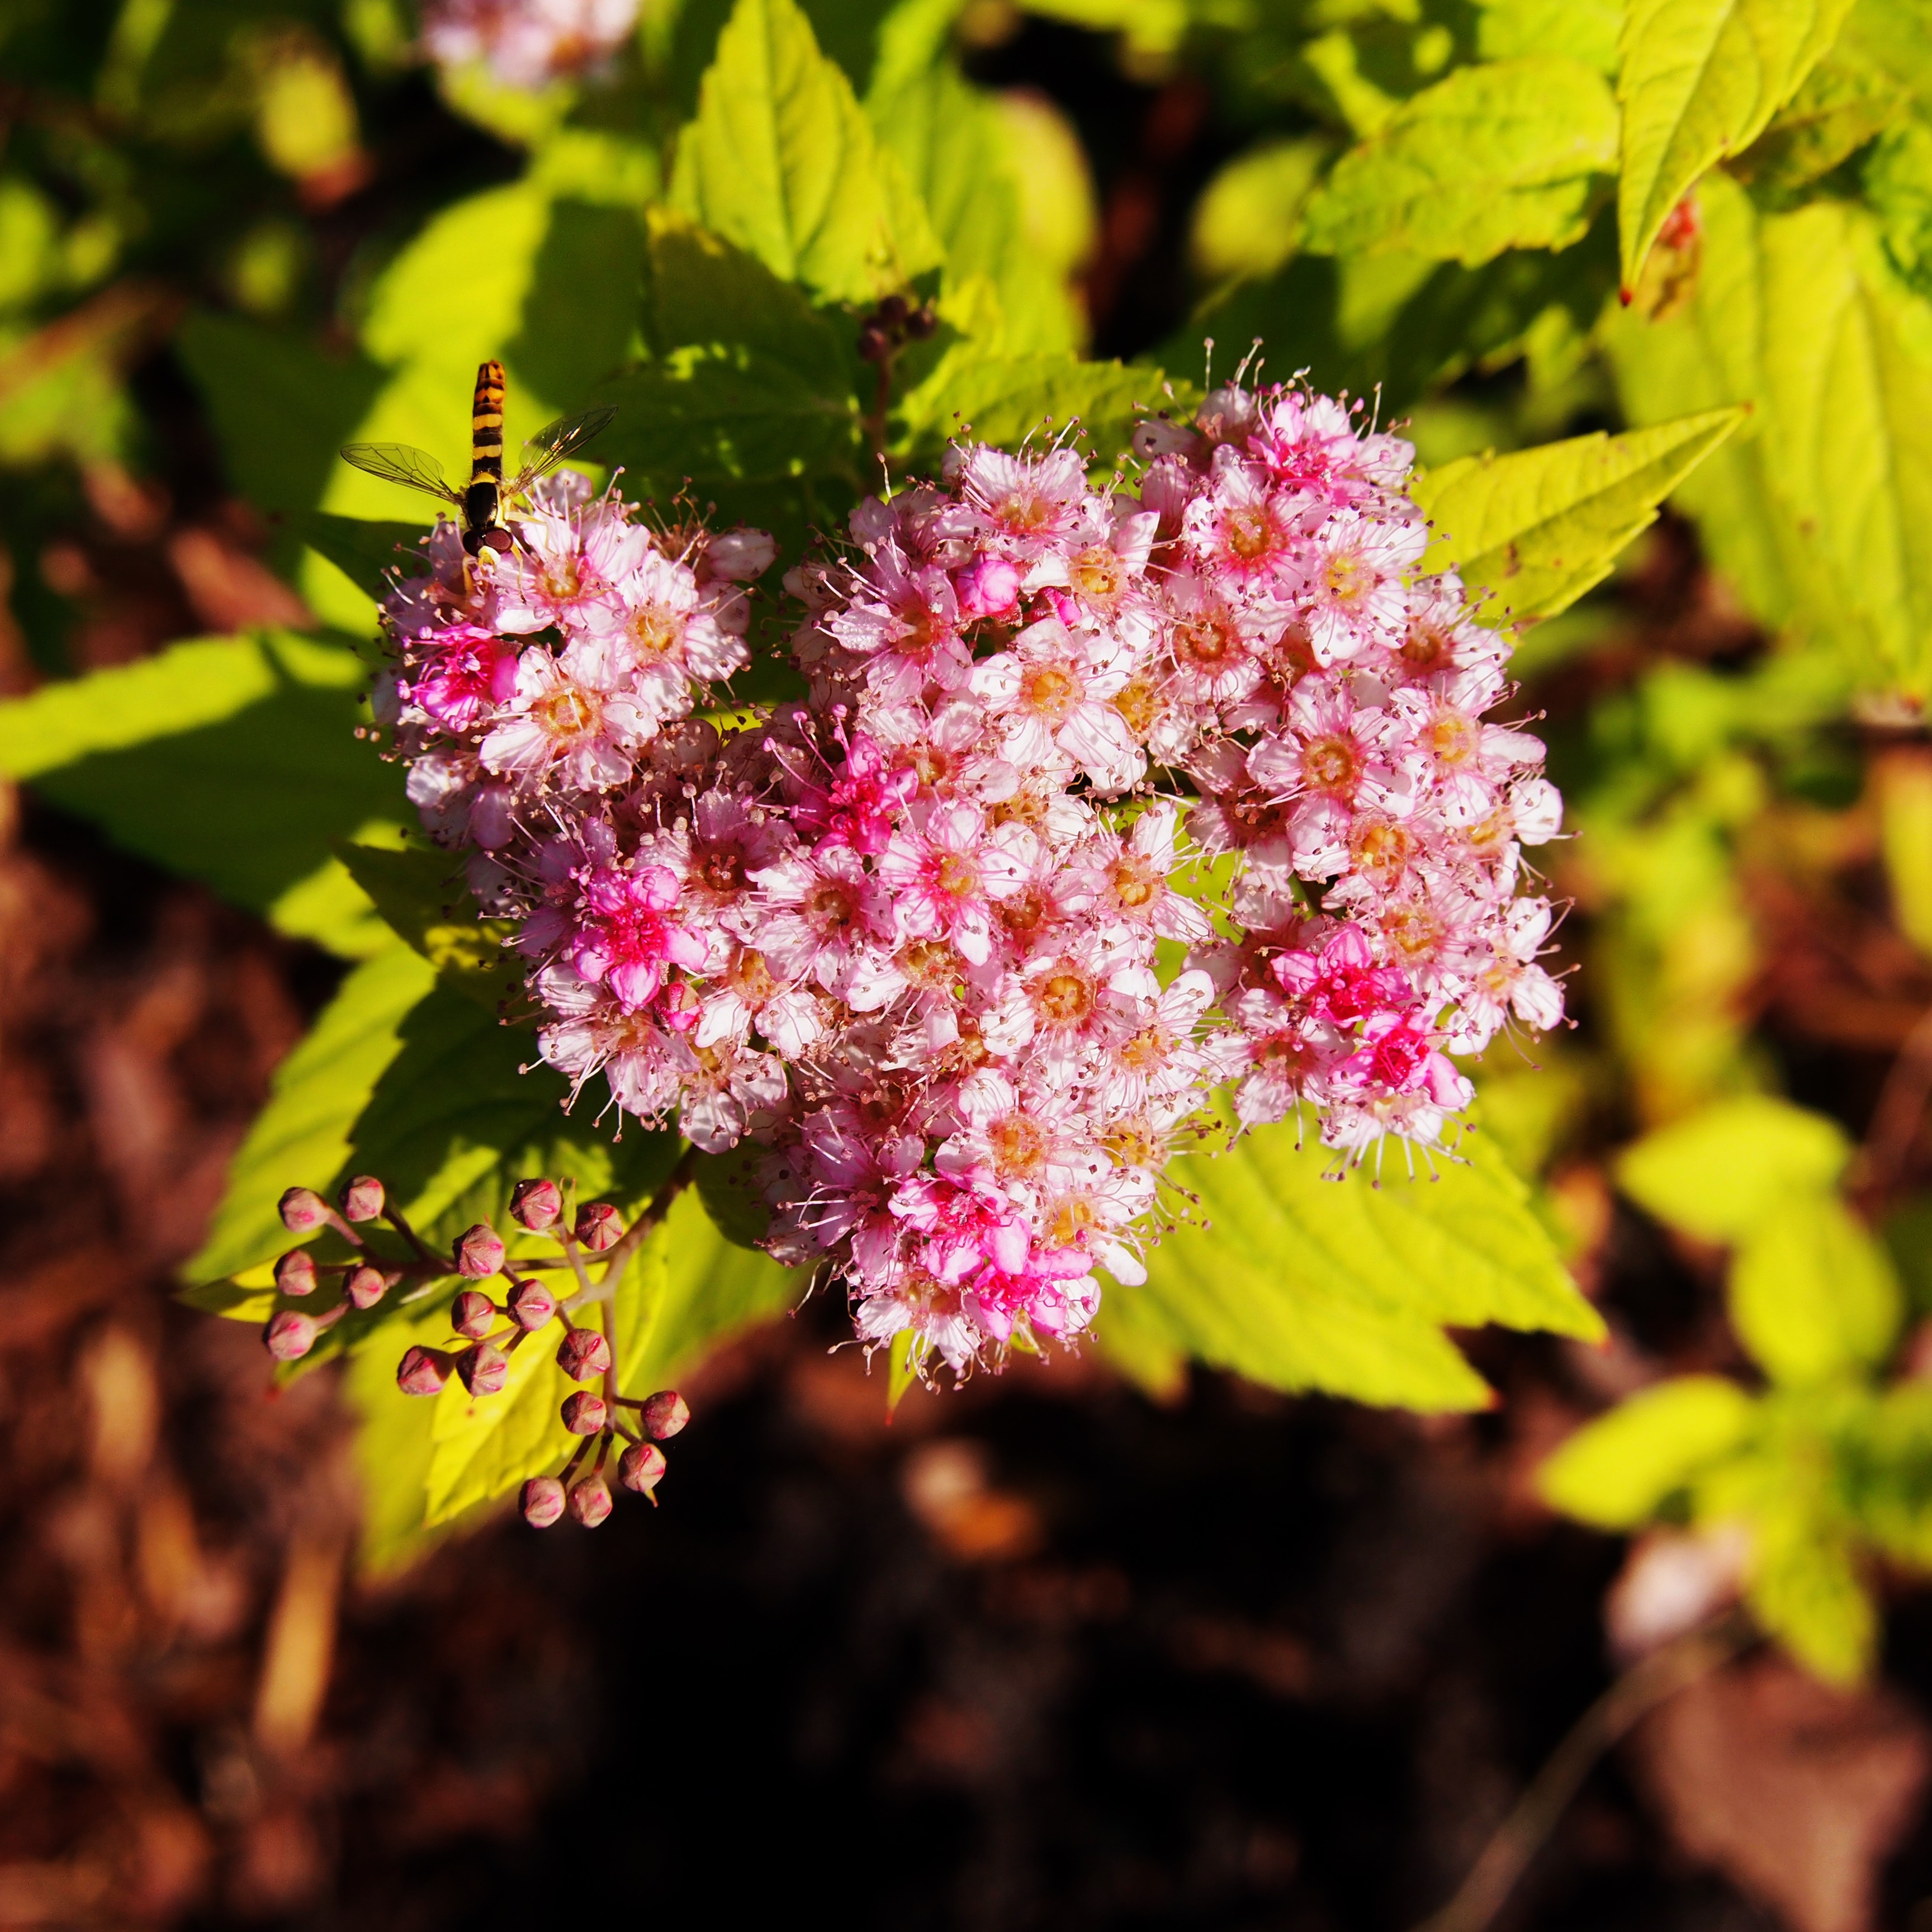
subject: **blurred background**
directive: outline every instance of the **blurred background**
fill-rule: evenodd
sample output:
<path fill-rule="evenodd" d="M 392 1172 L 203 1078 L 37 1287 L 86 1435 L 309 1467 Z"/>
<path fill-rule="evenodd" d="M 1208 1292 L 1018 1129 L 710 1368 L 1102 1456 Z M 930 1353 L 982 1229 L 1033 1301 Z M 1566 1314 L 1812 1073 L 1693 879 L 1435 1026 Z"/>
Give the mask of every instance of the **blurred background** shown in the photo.
<path fill-rule="evenodd" d="M 0 831 L 0 1925 L 454 1927 L 823 1909 L 855 1925 L 1402 1928 L 1448 1900 L 1576 1720 L 1636 1658 L 1725 1600 L 1722 1552 L 1583 1528 L 1540 1500 L 1537 1466 L 1580 1423 L 1670 1374 L 1762 1378 L 1728 1319 L 1725 1252 L 1622 1152 L 1726 1096 L 1780 1095 L 1830 1124 L 1860 1225 L 1877 1229 L 1905 1312 L 1875 1373 L 1900 1386 L 1931 1374 L 1932 758 L 1917 708 L 1803 613 L 1858 602 L 1833 576 L 1756 551 L 1744 460 L 1653 526 L 1601 590 L 1526 638 L 1520 668 L 1580 836 L 1553 860 L 1577 1029 L 1523 1060 L 1499 1046 L 1481 1103 L 1613 1330 L 1607 1348 L 1487 1332 L 1463 1339 L 1502 1400 L 1484 1415 L 1426 1419 L 1274 1392 L 1203 1370 L 1132 1383 L 1096 1352 L 905 1402 L 894 1421 L 823 1304 L 734 1343 L 686 1387 L 695 1414 L 658 1510 L 622 1510 L 595 1538 L 500 1521 L 395 1572 L 362 1564 L 350 1413 L 333 1370 L 273 1393 L 256 1335 L 171 1300 L 272 1071 L 341 979 L 344 962 L 110 838 L 70 784 L 8 792 Z M 650 200 L 728 10 L 706 0 L 411 7 L 400 0 L 0 0 L 0 692 L 20 694 L 206 633 L 313 622 L 328 582 L 279 523 L 274 444 L 340 412 L 326 383 L 356 384 L 384 273 L 443 211 L 538 170 L 592 170 L 603 200 Z M 1607 192 L 1585 197 L 1568 232 L 1478 267 L 1304 248 L 1300 211 L 1333 158 L 1460 66 L 1556 44 L 1608 71 L 1622 7 L 1298 0 L 806 0 L 820 40 L 864 97 L 896 16 L 938 21 L 964 112 L 989 116 L 1040 343 L 1202 377 L 1267 338 L 1270 373 L 1380 394 L 1432 464 L 1723 402 L 1630 344 Z M 1544 1825 L 1499 1924 L 1932 1932 L 1932 1604 L 1902 1562 L 1861 1546 L 1860 1577 L 1883 1618 L 1875 1671 L 1836 1684 L 1759 1645 L 1652 1711 Z M 1932 66 L 1926 9 L 1864 1 L 1839 64 L 1776 152 L 1731 173 L 1765 218 L 1822 196 L 1880 221 L 1905 290 L 1932 219 L 1918 104 Z M 311 357 L 238 457 L 218 368 L 268 344 Z M 1700 237 L 1694 209 L 1636 290 L 1639 321 L 1696 325 Z M 1898 420 L 1868 446 L 1870 463 L 1922 477 L 1924 420 Z M 1932 574 L 1923 524 L 1906 521 L 1904 578 Z"/>

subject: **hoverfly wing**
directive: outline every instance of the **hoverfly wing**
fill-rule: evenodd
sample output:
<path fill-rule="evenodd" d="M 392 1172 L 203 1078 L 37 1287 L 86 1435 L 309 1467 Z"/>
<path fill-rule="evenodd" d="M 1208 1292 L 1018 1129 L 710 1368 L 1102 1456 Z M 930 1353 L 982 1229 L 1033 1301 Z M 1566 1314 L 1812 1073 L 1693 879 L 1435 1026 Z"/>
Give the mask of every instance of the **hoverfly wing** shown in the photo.
<path fill-rule="evenodd" d="M 422 491 L 461 508 L 462 498 L 446 479 L 442 466 L 433 456 L 418 448 L 400 444 L 356 442 L 340 448 L 340 458 L 356 468 L 382 480 Z"/>
<path fill-rule="evenodd" d="M 525 446 L 531 458 L 505 492 L 506 496 L 518 496 L 601 433 L 618 413 L 615 406 L 608 406 L 579 415 L 554 422 L 530 438 Z"/>

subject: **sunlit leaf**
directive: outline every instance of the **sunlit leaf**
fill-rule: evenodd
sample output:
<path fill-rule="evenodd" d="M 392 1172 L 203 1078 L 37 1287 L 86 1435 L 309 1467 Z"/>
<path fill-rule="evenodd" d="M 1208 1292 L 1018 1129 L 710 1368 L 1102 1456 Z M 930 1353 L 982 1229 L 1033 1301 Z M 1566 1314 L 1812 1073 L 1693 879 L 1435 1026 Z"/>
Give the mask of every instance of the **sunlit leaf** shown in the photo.
<path fill-rule="evenodd" d="M 1587 226 L 1592 179 L 1614 169 L 1617 154 L 1615 107 L 1604 79 L 1582 62 L 1552 55 L 1464 67 L 1401 106 L 1373 138 L 1343 156 L 1309 202 L 1303 218 L 1303 244 L 1318 254 L 1394 251 L 1476 266 L 1514 247 L 1562 248 L 1581 238 Z"/>
<path fill-rule="evenodd" d="M 402 796 L 402 773 L 354 738 L 369 670 L 349 649 L 276 632 L 176 644 L 152 657 L 0 704 L 0 772 L 27 781 L 54 803 L 96 824 L 126 848 L 207 884 L 226 898 L 349 956 L 364 956 L 386 943 L 368 901 L 332 859 L 332 840 L 379 835 L 413 816 Z"/>
<path fill-rule="evenodd" d="M 1618 196 L 1624 284 L 1631 288 L 1665 219 L 1684 194 L 1718 160 L 1742 152 L 1761 132 L 1831 46 L 1850 8 L 1851 0 L 1633 0 L 1623 26 L 1618 94 L 1622 112 L 1622 169 Z"/>
<path fill-rule="evenodd" d="M 1732 409 L 1713 410 L 1659 428 L 1611 436 L 1599 433 L 1507 455 L 1464 458 L 1422 476 L 1415 487 L 1416 500 L 1438 530 L 1426 562 L 1431 568 L 1457 568 L 1469 586 L 1520 620 L 1546 616 L 1561 611 L 1606 576 L 1622 549 L 1654 520 L 1658 506 L 1682 478 L 1738 428 L 1744 412 Z"/>
<path fill-rule="evenodd" d="M 1768 1095 L 1748 1095 L 1718 1102 L 1645 1137 L 1624 1151 L 1616 1164 L 1616 1178 L 1622 1190 L 1648 1212 L 1703 1240 L 1731 1244 L 1748 1239 L 1780 1203 L 1796 1196 L 1820 1198 L 1833 1191 L 1852 1152 L 1850 1141 L 1835 1121 Z"/>
<path fill-rule="evenodd" d="M 1874 1368 L 1890 1353 L 1903 1312 L 1901 1291 L 1882 1244 L 1834 1195 L 1796 1191 L 1771 1204 L 1738 1249 L 1730 1275 L 1730 1306 L 1732 1326 L 1750 1356 L 1776 1381 L 1792 1385 L 1820 1382 Z"/>
<path fill-rule="evenodd" d="M 1756 1407 L 1742 1388 L 1718 1376 L 1676 1378 L 1642 1391 L 1573 1433 L 1538 1469 L 1537 1486 L 1551 1507 L 1600 1528 L 1628 1530 L 1643 1524 L 1706 1466 L 1732 1454 L 1746 1442 L 1755 1426 Z"/>
<path fill-rule="evenodd" d="M 763 261 L 776 274 L 830 298 L 864 304 L 900 289 L 940 262 L 940 250 L 925 212 L 896 158 L 879 144 L 844 74 L 820 52 L 808 20 L 793 0 L 738 0 L 701 88 L 698 116 L 678 139 L 670 198 L 674 206 Z"/>
<path fill-rule="evenodd" d="M 1442 1330 L 1493 1323 L 1595 1338 L 1602 1324 L 1562 1268 L 1549 1234 L 1531 1210 L 1526 1190 L 1481 1136 L 1467 1142 L 1466 1162 L 1440 1164 L 1439 1179 L 1389 1171 L 1378 1186 L 1360 1169 L 1342 1180 L 1324 1178 L 1330 1158 L 1318 1146 L 1298 1147 L 1292 1124 L 1251 1132 L 1226 1154 L 1188 1164 L 1184 1178 L 1207 1226 L 1184 1226 L 1149 1251 L 1147 1286 L 1109 1288 L 1097 1322 L 1123 1322 L 1138 1333 L 1134 1346 L 1150 1360 L 1156 1342 L 1276 1388 L 1321 1390 L 1370 1402 L 1438 1410 L 1481 1408 L 1490 1397 Z"/>
<path fill-rule="evenodd" d="M 466 881 L 460 856 L 434 849 L 390 850 L 344 844 L 338 855 L 388 926 L 436 968 L 442 981 L 497 1016 L 508 1010 L 523 991 L 526 962 L 503 944 L 514 931 L 512 922 L 481 919 Z"/>
<path fill-rule="evenodd" d="M 274 1072 L 267 1102 L 230 1165 L 224 1196 L 203 1246 L 182 1272 L 195 1282 L 230 1275 L 268 1258 L 290 1244 L 275 1206 L 282 1191 L 292 1184 L 322 1185 L 346 1167 L 354 1128 L 382 1073 L 402 1049 L 402 1022 L 432 988 L 434 970 L 409 948 L 393 943 L 388 950 L 352 970 L 312 1028 Z"/>

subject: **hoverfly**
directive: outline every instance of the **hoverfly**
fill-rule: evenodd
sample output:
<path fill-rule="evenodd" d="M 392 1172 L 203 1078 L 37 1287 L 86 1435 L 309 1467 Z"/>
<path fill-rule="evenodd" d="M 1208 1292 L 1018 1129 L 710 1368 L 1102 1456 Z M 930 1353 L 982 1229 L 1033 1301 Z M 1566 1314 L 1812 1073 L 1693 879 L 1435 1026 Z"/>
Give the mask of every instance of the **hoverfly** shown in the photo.
<path fill-rule="evenodd" d="M 507 488 L 502 483 L 502 428 L 506 379 L 502 364 L 492 360 L 479 365 L 472 401 L 471 473 L 468 487 L 460 492 L 449 483 L 438 460 L 422 449 L 397 443 L 352 443 L 340 449 L 341 458 L 368 474 L 429 494 L 456 508 L 463 524 L 464 550 L 472 557 L 485 545 L 500 554 L 509 550 L 514 540 L 498 520 L 502 503 L 523 496 L 537 481 L 607 428 L 617 412 L 610 406 L 550 423 L 527 441 L 530 460 Z"/>

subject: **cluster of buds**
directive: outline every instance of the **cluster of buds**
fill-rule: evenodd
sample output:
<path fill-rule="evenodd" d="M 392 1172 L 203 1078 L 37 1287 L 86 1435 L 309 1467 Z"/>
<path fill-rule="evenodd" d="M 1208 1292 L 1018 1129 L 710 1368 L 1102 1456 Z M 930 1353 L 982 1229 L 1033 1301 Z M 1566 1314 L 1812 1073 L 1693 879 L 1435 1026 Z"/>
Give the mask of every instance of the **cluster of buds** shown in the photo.
<path fill-rule="evenodd" d="M 956 446 L 941 478 L 860 506 L 848 541 L 788 575 L 806 700 L 710 722 L 710 687 L 745 661 L 746 584 L 772 557 L 759 532 L 652 534 L 618 496 L 563 484 L 513 521 L 512 551 L 464 561 L 448 526 L 429 538 L 430 575 L 400 583 L 384 609 L 394 660 L 382 707 L 432 834 L 470 851 L 468 879 L 486 910 L 512 920 L 543 1020 L 540 1050 L 579 1089 L 600 1075 L 619 1108 L 718 1153 L 748 1140 L 770 1217 L 770 1252 L 844 1281 L 868 1345 L 908 1333 L 913 1363 L 964 1367 L 1081 1332 L 1098 1305 L 1097 1269 L 1138 1282 L 1167 1160 L 1224 1084 L 1242 1126 L 1309 1115 L 1344 1164 L 1392 1136 L 1434 1147 L 1472 1090 L 1450 1056 L 1477 1054 L 1511 1019 L 1539 1030 L 1562 1018 L 1561 989 L 1540 965 L 1552 910 L 1520 888 L 1522 849 L 1555 835 L 1562 812 L 1535 738 L 1486 717 L 1507 695 L 1508 638 L 1474 622 L 1457 579 L 1420 570 L 1428 532 L 1406 488 L 1413 452 L 1342 404 L 1290 387 L 1216 391 L 1191 424 L 1144 423 L 1137 484 L 1094 488 L 1076 450 Z"/>
<path fill-rule="evenodd" d="M 628 1445 L 620 1453 L 616 1472 L 622 1486 L 652 1499 L 667 1464 L 660 1444 L 685 1427 L 689 1409 L 675 1390 L 633 1399 L 616 1393 L 614 1345 L 607 1330 L 579 1324 L 573 1317 L 594 1305 L 608 1311 L 617 1276 L 688 1176 L 684 1168 L 628 1229 L 611 1203 L 585 1202 L 571 1214 L 563 1187 L 547 1178 L 524 1179 L 512 1190 L 509 1215 L 522 1230 L 555 1241 L 556 1256 L 512 1256 L 495 1228 L 480 1222 L 464 1231 L 446 1257 L 425 1245 L 374 1176 L 356 1176 L 340 1189 L 337 1208 L 306 1186 L 288 1189 L 279 1204 L 284 1226 L 298 1235 L 333 1232 L 352 1250 L 345 1260 L 320 1260 L 306 1244 L 286 1252 L 274 1265 L 277 1288 L 283 1298 L 305 1301 L 328 1280 L 339 1292 L 320 1313 L 284 1306 L 270 1317 L 262 1337 L 270 1354 L 280 1362 L 301 1359 L 348 1310 L 371 1309 L 394 1288 L 410 1302 L 460 1280 L 450 1304 L 451 1348 L 410 1346 L 398 1365 L 397 1384 L 406 1395 L 436 1396 L 454 1376 L 472 1399 L 500 1394 L 508 1382 L 511 1355 L 533 1338 L 560 1326 L 555 1361 L 573 1382 L 602 1382 L 602 1393 L 576 1389 L 561 1403 L 560 1421 L 578 1443 L 560 1478 L 538 1477 L 525 1484 L 521 1504 L 527 1521 L 545 1527 L 568 1510 L 577 1522 L 592 1527 L 609 1515 L 612 1499 L 602 1472 L 620 1437 Z M 385 1256 L 371 1239 L 376 1222 L 386 1221 L 407 1251 Z M 593 1257 L 604 1263 L 603 1280 L 592 1283 L 586 1263 Z M 596 1462 L 586 1474 L 578 1473 L 593 1449 Z M 501 1280 L 500 1300 L 489 1286 Z"/>

